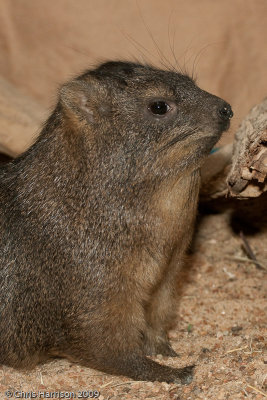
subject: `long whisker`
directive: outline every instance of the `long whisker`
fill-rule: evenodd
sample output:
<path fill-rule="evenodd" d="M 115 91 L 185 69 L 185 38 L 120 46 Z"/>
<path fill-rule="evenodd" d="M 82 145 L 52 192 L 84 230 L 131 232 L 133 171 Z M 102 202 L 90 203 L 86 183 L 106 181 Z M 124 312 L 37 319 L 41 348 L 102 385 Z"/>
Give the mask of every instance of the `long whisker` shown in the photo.
<path fill-rule="evenodd" d="M 194 61 L 192 67 L 192 73 L 191 75 L 193 80 L 197 80 L 197 76 L 195 71 L 196 71 L 197 66 L 203 53 L 208 47 L 218 44 L 220 42 L 211 42 L 201 48 L 196 55 L 195 54 Z M 188 61 L 190 60 L 192 56 L 191 56 L 189 60 Z"/>
<path fill-rule="evenodd" d="M 160 48 L 146 22 L 142 13 L 138 0 L 136 0 L 136 4 L 140 17 L 145 28 L 149 36 L 153 43 L 160 58 L 160 61 L 163 66 L 167 69 L 176 70 L 174 65 L 167 59 L 164 53 Z"/>
<path fill-rule="evenodd" d="M 156 154 L 157 153 L 161 152 L 169 148 L 175 144 L 181 141 L 182 141 L 189 136 L 193 135 L 197 130 L 197 128 L 195 128 L 190 130 L 184 131 L 184 132 L 167 143 L 158 150 L 157 150 Z"/>
<path fill-rule="evenodd" d="M 181 68 L 175 53 L 175 31 L 174 29 L 173 38 L 171 42 L 171 32 L 170 28 L 171 24 L 171 20 L 174 10 L 175 9 L 173 9 L 169 17 L 168 26 L 168 33 L 169 47 L 174 60 L 176 66 L 175 71 L 178 72 L 182 72 Z"/>
<path fill-rule="evenodd" d="M 129 41 L 143 57 L 144 58 L 144 62 L 147 63 L 148 61 L 152 64 L 154 63 L 151 61 L 151 57 L 155 58 L 157 61 L 157 57 L 156 57 L 147 49 L 140 43 L 130 35 L 128 33 L 124 33 L 122 30 L 121 32 L 125 38 Z"/>

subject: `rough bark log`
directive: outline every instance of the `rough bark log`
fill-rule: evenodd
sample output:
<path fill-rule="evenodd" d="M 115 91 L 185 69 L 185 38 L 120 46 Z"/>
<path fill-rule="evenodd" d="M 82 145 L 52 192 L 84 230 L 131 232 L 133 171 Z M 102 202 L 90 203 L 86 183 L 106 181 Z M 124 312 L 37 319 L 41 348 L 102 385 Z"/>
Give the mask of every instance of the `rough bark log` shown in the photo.
<path fill-rule="evenodd" d="M 248 198 L 257 197 L 267 190 L 267 98 L 262 102 L 254 107 L 243 121 L 240 127 L 236 133 L 233 145 L 228 145 L 223 147 L 213 154 L 209 156 L 202 168 L 202 179 L 201 200 L 207 200 L 227 196 L 239 198 Z"/>

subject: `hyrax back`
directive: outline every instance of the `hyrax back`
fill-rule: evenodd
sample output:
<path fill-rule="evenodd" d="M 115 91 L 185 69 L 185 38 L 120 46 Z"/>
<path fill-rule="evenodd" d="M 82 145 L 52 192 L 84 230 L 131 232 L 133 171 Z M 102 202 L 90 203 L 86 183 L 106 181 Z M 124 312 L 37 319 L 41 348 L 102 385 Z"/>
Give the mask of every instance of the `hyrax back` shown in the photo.
<path fill-rule="evenodd" d="M 230 106 L 222 100 L 199 89 L 189 77 L 170 71 L 164 71 L 143 65 L 120 62 L 109 62 L 76 78 L 61 88 L 58 103 L 35 144 L 19 158 L 1 167 L 0 174 L 0 362 L 15 367 L 27 367 L 50 355 L 62 355 L 76 360 L 85 365 L 111 373 L 126 375 L 134 379 L 147 380 L 190 382 L 193 368 L 175 369 L 158 364 L 145 356 L 153 354 L 176 355 L 167 340 L 167 332 L 173 319 L 175 299 L 175 282 L 183 256 L 191 237 L 199 189 L 199 166 L 228 125 L 232 114 Z"/>

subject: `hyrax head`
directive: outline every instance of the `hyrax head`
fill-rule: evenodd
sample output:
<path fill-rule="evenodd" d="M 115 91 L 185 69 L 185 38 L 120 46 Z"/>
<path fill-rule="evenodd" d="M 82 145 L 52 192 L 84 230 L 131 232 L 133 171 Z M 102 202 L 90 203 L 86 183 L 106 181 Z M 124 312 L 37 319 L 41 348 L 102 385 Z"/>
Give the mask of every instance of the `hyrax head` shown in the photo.
<path fill-rule="evenodd" d="M 230 119 L 233 115 L 230 105 L 223 100 L 200 89 L 190 77 L 171 71 L 160 70 L 146 65 L 124 62 L 107 62 L 94 70 L 88 71 L 61 88 L 61 104 L 68 121 L 74 131 L 81 130 L 88 140 L 88 146 L 93 143 L 104 155 L 113 154 L 114 163 L 116 158 L 115 154 L 122 159 L 127 153 L 127 158 L 154 169 L 160 166 L 165 170 L 176 171 L 199 166 L 202 160 L 210 151 L 220 137 L 221 133 L 229 128 Z"/>

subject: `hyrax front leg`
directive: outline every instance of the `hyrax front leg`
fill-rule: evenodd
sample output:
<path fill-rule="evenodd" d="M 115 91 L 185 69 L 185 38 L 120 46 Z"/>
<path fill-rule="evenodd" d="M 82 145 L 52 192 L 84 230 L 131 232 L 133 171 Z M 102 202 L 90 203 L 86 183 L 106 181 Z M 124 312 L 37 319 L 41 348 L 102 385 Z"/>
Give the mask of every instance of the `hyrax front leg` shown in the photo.
<path fill-rule="evenodd" d="M 105 372 L 117 375 L 125 375 L 135 380 L 148 381 L 155 381 L 171 383 L 172 382 L 183 384 L 190 384 L 193 378 L 193 370 L 194 366 L 190 366 L 183 368 L 177 369 L 162 365 L 161 365 L 150 359 L 140 354 L 135 353 L 133 354 L 112 354 L 97 367 Z"/>
<path fill-rule="evenodd" d="M 141 337 L 141 332 L 145 330 L 146 322 L 144 316 L 144 311 L 139 301 L 134 301 L 133 297 L 127 305 L 127 300 L 120 295 L 120 303 L 117 298 L 113 305 L 110 303 L 98 310 L 96 315 L 87 316 L 83 319 L 82 324 L 83 329 L 79 328 L 76 332 L 70 333 L 71 341 L 68 346 L 66 353 L 77 361 L 86 366 L 98 369 L 111 374 L 120 375 L 124 375 L 136 380 L 175 382 L 185 384 L 191 383 L 193 373 L 193 366 L 177 369 L 161 365 L 150 359 L 146 358 Z M 86 330 L 86 335 L 80 336 Z"/>
<path fill-rule="evenodd" d="M 163 217 L 165 214 L 165 223 L 159 231 L 158 236 L 160 240 L 164 231 L 170 232 L 169 240 L 172 244 L 169 255 L 169 263 L 163 268 L 161 277 L 157 283 L 148 300 L 146 306 L 146 319 L 148 328 L 144 337 L 144 347 L 147 355 L 153 355 L 160 354 L 173 357 L 177 355 L 170 345 L 167 333 L 173 327 L 175 320 L 177 304 L 177 282 L 183 261 L 184 255 L 191 239 L 196 212 L 199 187 L 199 171 L 197 170 L 183 180 L 181 188 L 179 181 L 176 188 L 174 184 L 173 195 L 169 194 L 171 201 L 164 210 Z M 181 210 L 187 210 L 187 212 L 181 212 Z M 179 195 L 183 192 L 184 196 Z"/>
<path fill-rule="evenodd" d="M 188 366 L 184 368 L 173 368 L 165 366 L 145 357 L 139 349 L 126 352 L 120 352 L 120 350 L 116 348 L 110 349 L 106 353 L 98 354 L 97 358 L 92 359 L 91 350 L 88 354 L 84 351 L 80 354 L 79 349 L 71 347 L 71 359 L 74 360 L 87 367 L 94 368 L 110 374 L 127 376 L 132 379 L 143 381 L 155 381 L 171 383 L 173 382 L 183 384 L 189 384 L 192 382 L 194 365 Z M 66 356 L 68 352 L 63 354 Z"/>
<path fill-rule="evenodd" d="M 168 332 L 174 323 L 176 315 L 175 311 L 177 298 L 176 291 L 176 275 L 169 271 L 151 297 L 150 302 L 146 308 L 146 318 L 148 326 L 144 339 L 145 343 L 145 353 L 148 355 L 155 355 L 159 354 L 170 357 L 174 357 L 178 355 L 173 349 L 168 339 Z"/>

